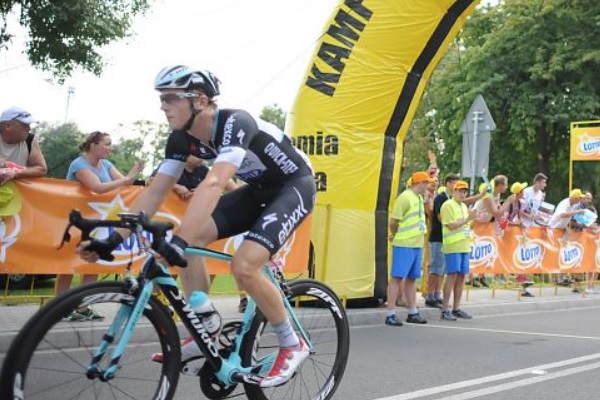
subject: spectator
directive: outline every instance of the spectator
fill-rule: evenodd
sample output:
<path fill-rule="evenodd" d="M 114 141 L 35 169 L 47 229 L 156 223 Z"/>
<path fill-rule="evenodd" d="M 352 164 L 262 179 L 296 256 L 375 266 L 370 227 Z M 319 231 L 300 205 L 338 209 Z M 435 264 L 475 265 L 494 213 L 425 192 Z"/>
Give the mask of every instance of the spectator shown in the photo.
<path fill-rule="evenodd" d="M 442 227 L 440 217 L 440 211 L 442 206 L 452 195 L 455 182 L 459 180 L 459 176 L 450 172 L 445 177 L 444 182 L 445 186 L 445 190 L 436 196 L 433 202 L 433 206 L 429 238 L 430 252 L 430 260 L 428 272 L 428 291 L 425 302 L 426 306 L 434 308 L 442 308 L 442 294 L 441 290 L 443 281 L 444 269 L 444 256 L 442 250 Z"/>
<path fill-rule="evenodd" d="M 569 223 L 573 216 L 585 212 L 580 207 L 581 200 L 585 197 L 584 193 L 579 189 L 573 189 L 570 193 L 568 198 L 563 199 L 557 206 L 549 222 L 549 227 L 555 229 L 559 229 L 566 232 L 569 226 Z"/>
<path fill-rule="evenodd" d="M 119 188 L 133 184 L 136 178 L 143 168 L 143 161 L 137 161 L 125 177 L 108 159 L 111 153 L 112 145 L 110 134 L 96 131 L 91 133 L 79 147 L 83 154 L 70 164 L 66 179 L 78 181 L 92 192 L 100 194 Z M 95 320 L 105 318 L 92 309 L 85 307 L 72 312 L 65 320 L 72 322 L 76 322 L 88 320 Z M 59 295 L 69 289 L 74 275 L 58 275 L 56 286 L 56 294 Z M 96 282 L 98 274 L 87 274 L 82 277 L 82 284 Z"/>
<path fill-rule="evenodd" d="M 523 226 L 527 228 L 531 227 L 535 222 L 540 220 L 540 207 L 543 202 L 545 197 L 545 193 L 544 191 L 547 185 L 547 176 L 542 173 L 539 173 L 534 176 L 533 185 L 524 189 L 523 203 L 524 205 Z"/>
<path fill-rule="evenodd" d="M 511 190 L 512 195 L 516 196 L 516 200 L 510 205 L 508 215 L 508 223 L 512 225 L 523 226 L 525 215 L 525 205 L 524 201 L 525 191 L 528 185 L 527 183 L 522 183 L 516 182 L 511 185 Z M 522 285 L 518 295 L 525 297 L 533 297 L 535 296 L 526 289 L 534 283 L 528 279 L 527 275 L 523 274 L 519 274 L 516 278 L 517 283 Z"/>
<path fill-rule="evenodd" d="M 570 222 L 573 216 L 574 216 L 585 211 L 580 208 L 580 202 L 585 196 L 580 189 L 573 189 L 570 193 L 568 198 L 563 199 L 556 207 L 554 212 L 549 221 L 549 227 L 553 229 L 557 229 L 564 232 L 564 238 L 568 238 L 568 231 Z M 557 283 L 564 286 L 569 286 L 572 282 L 568 277 L 563 274 L 558 274 L 557 279 Z"/>
<path fill-rule="evenodd" d="M 4 224 L 5 219 L 19 213 L 21 209 L 21 197 L 18 189 L 14 184 L 14 180 L 41 177 L 45 176 L 47 172 L 46 162 L 40 147 L 39 141 L 31 131 L 31 125 L 37 122 L 28 111 L 18 107 L 12 107 L 3 111 L 0 117 L 0 201 L 1 205 L 0 216 L 0 224 Z"/>
<path fill-rule="evenodd" d="M 3 111 L 0 117 L 0 163 L 3 168 L 6 162 L 11 162 L 19 165 L 25 167 L 24 169 L 14 168 L 5 168 L 0 176 L 0 184 L 4 184 L 11 179 L 44 177 L 47 172 L 47 167 L 46 162 L 41 150 L 40 145 L 34 134 L 30 133 L 32 124 L 36 122 L 33 118 L 30 113 L 19 107 L 12 107 Z"/>
<path fill-rule="evenodd" d="M 404 293 L 407 302 L 408 314 L 406 322 L 411 323 L 424 324 L 428 322 L 419 315 L 416 305 L 416 281 L 421 275 L 423 246 L 426 232 L 426 225 L 423 200 L 423 196 L 432 180 L 426 172 L 420 171 L 412 174 L 412 185 L 398 196 L 395 202 L 390 220 L 390 234 L 389 239 L 393 241 L 391 277 L 387 289 L 387 312 L 385 324 L 392 326 L 402 326 L 395 312 L 395 305 L 400 293 L 400 289 L 404 283 Z"/>
<path fill-rule="evenodd" d="M 500 236 L 506 225 L 506 214 L 515 197 L 511 196 L 501 204 L 501 197 L 506 191 L 508 187 L 508 178 L 503 175 L 498 175 L 493 178 L 492 183 L 491 193 L 484 194 L 484 197 L 475 203 L 474 209 L 479 216 L 476 221 L 478 223 L 485 223 L 493 221 L 496 228 L 496 231 Z M 474 287 L 476 281 L 485 287 L 489 287 L 483 275 L 482 276 L 473 278 Z M 480 188 L 480 193 L 485 193 L 485 188 Z M 503 280 L 501 277 L 501 284 Z"/>
<path fill-rule="evenodd" d="M 446 279 L 443 292 L 443 303 L 441 316 L 442 320 L 455 321 L 459 318 L 468 319 L 473 317 L 461 310 L 460 306 L 465 278 L 469 273 L 471 238 L 472 233 L 469 225 L 478 214 L 474 209 L 470 211 L 463 201 L 468 191 L 468 184 L 463 181 L 457 181 L 454 185 L 452 199 L 443 204 L 440 212 L 443 234 L 443 249 L 445 261 L 445 271 Z M 453 305 L 450 309 L 450 298 L 453 294 Z"/>
<path fill-rule="evenodd" d="M 598 224 L 595 220 L 594 222 L 585 224 L 578 221 L 576 215 L 570 222 L 572 230 L 579 231 L 586 231 L 596 235 L 598 231 Z M 581 200 L 579 208 L 583 210 L 588 210 L 597 216 L 598 214 L 596 208 L 592 203 L 593 201 L 593 197 L 592 193 L 588 191 L 584 191 L 584 196 Z M 597 273 L 593 271 L 591 272 L 586 272 L 585 278 L 586 282 L 585 294 L 595 294 L 595 282 L 597 278 Z M 575 292 L 580 292 L 577 287 L 572 290 Z"/>

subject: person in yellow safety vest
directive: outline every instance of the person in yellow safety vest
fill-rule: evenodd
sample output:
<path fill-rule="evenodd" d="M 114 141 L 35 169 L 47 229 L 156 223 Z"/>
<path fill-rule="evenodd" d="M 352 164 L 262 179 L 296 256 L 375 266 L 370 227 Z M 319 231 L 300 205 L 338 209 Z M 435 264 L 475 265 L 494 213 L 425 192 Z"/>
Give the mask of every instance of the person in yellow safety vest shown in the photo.
<path fill-rule="evenodd" d="M 432 179 L 426 172 L 420 171 L 414 173 L 411 178 L 411 186 L 399 195 L 394 204 L 390 220 L 390 234 L 389 239 L 393 241 L 391 275 L 387 290 L 387 311 L 385 324 L 391 326 L 402 326 L 402 322 L 398 318 L 395 311 L 396 302 L 401 295 L 400 289 L 404 283 L 404 294 L 406 298 L 408 309 L 408 314 L 406 322 L 411 323 L 423 324 L 428 322 L 420 316 L 416 306 L 416 279 L 420 278 L 422 265 L 423 249 L 426 232 L 426 226 L 423 196 Z"/>
<path fill-rule="evenodd" d="M 443 204 L 440 214 L 442 225 L 443 244 L 442 249 L 444 254 L 446 279 L 443 291 L 443 301 L 441 319 L 455 322 L 458 318 L 467 319 L 473 318 L 468 314 L 460 309 L 460 304 L 465 278 L 469 273 L 469 265 L 472 239 L 471 223 L 476 217 L 476 211 L 470 211 L 464 201 L 469 188 L 467 183 L 459 180 L 455 183 L 452 198 Z M 453 307 L 449 306 L 451 293 L 453 296 Z"/>

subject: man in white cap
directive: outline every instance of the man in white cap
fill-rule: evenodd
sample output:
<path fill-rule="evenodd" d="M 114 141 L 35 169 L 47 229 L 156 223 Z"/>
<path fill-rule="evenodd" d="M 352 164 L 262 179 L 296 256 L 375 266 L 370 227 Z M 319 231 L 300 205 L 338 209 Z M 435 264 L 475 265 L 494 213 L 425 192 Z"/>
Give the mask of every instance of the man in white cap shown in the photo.
<path fill-rule="evenodd" d="M 3 184 L 10 180 L 20 178 L 32 178 L 45 176 L 47 172 L 47 166 L 38 141 L 33 134 L 30 133 L 32 123 L 36 122 L 28 111 L 18 107 L 10 107 L 2 112 L 0 116 L 0 168 L 2 168 L 0 175 L 0 184 Z"/>

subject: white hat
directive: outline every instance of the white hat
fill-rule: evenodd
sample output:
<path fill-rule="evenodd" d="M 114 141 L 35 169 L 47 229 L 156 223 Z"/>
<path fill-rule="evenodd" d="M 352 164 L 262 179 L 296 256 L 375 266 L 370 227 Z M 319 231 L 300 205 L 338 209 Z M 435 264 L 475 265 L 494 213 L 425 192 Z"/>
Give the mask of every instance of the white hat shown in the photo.
<path fill-rule="evenodd" d="M 10 107 L 2 112 L 0 118 L 0 122 L 15 120 L 19 121 L 27 125 L 37 122 L 32 116 L 29 112 L 19 107 Z"/>

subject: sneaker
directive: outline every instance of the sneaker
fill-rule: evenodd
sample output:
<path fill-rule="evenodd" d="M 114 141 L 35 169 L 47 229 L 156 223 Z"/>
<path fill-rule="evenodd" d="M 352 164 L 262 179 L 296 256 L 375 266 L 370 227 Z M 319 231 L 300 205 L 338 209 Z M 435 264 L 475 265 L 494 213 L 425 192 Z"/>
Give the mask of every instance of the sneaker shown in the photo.
<path fill-rule="evenodd" d="M 82 315 L 86 318 L 86 320 L 92 321 L 99 320 L 103 320 L 105 317 L 99 314 L 94 310 L 90 308 L 87 309 L 82 311 L 77 312 Z"/>
<path fill-rule="evenodd" d="M 442 320 L 453 321 L 457 321 L 457 318 L 453 316 L 451 312 L 448 310 L 441 312 L 441 318 Z"/>
<path fill-rule="evenodd" d="M 489 288 L 489 284 L 487 282 L 485 278 L 479 278 L 479 282 L 481 285 L 482 286 L 486 288 Z"/>
<path fill-rule="evenodd" d="M 396 315 L 392 315 L 390 316 L 386 316 L 385 323 L 386 325 L 390 326 L 394 326 L 398 327 L 403 325 L 403 323 L 398 319 Z"/>
<path fill-rule="evenodd" d="M 421 317 L 419 313 L 416 313 L 412 314 L 408 314 L 406 321 L 407 323 L 418 324 L 425 324 L 428 322 L 423 318 Z"/>
<path fill-rule="evenodd" d="M 283 385 L 293 377 L 300 367 L 310 354 L 310 350 L 302 338 L 299 338 L 300 342 L 297 347 L 289 348 L 280 348 L 276 359 L 272 367 L 267 376 L 262 379 L 259 386 L 262 388 L 268 388 Z"/>
<path fill-rule="evenodd" d="M 471 282 L 470 283 L 472 287 L 477 288 L 481 287 L 481 285 L 478 280 L 479 279 L 473 278 Z"/>
<path fill-rule="evenodd" d="M 181 351 L 182 363 L 186 363 L 192 360 L 204 357 L 204 356 L 200 349 L 191 336 L 181 342 Z M 155 353 L 151 355 L 151 361 L 158 363 L 162 363 L 164 358 L 162 353 Z"/>
<path fill-rule="evenodd" d="M 451 315 L 457 318 L 468 319 L 472 319 L 473 317 L 467 313 L 461 310 L 453 310 Z"/>
<path fill-rule="evenodd" d="M 244 313 L 246 310 L 248 302 L 248 299 L 245 297 L 242 298 L 241 297 L 238 306 L 238 312 L 240 313 Z"/>
<path fill-rule="evenodd" d="M 536 297 L 533 294 L 528 291 L 525 291 L 520 294 L 521 297 Z"/>
<path fill-rule="evenodd" d="M 82 322 L 87 320 L 86 316 L 85 316 L 80 313 L 76 311 L 72 311 L 69 315 L 64 318 L 63 317 L 63 321 L 68 322 Z"/>
<path fill-rule="evenodd" d="M 437 305 L 437 307 L 441 309 L 442 307 L 443 309 L 443 300 L 441 299 L 436 299 L 435 301 Z"/>
<path fill-rule="evenodd" d="M 439 304 L 437 300 L 427 300 L 426 299 L 425 304 L 427 307 L 436 308 L 440 308 L 440 302 Z"/>
<path fill-rule="evenodd" d="M 572 291 L 572 293 L 580 293 L 580 292 L 579 288 L 573 288 Z"/>
<path fill-rule="evenodd" d="M 589 295 L 593 295 L 597 293 L 593 290 L 595 289 L 588 288 L 586 290 L 585 288 L 585 293 Z"/>

